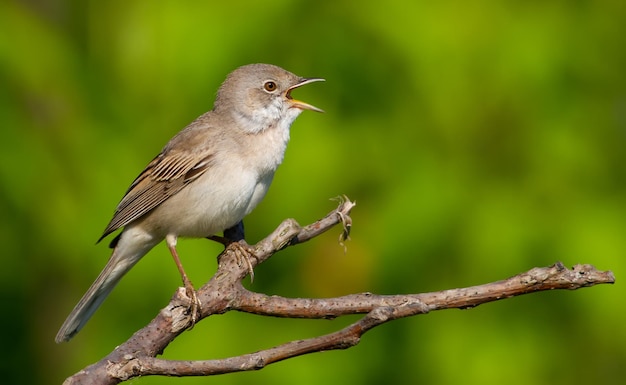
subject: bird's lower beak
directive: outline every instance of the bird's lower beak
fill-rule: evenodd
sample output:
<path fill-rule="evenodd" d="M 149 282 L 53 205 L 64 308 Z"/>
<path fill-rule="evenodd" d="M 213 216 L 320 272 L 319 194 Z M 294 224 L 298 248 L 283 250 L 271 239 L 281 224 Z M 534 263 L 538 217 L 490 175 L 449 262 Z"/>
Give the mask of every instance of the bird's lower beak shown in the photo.
<path fill-rule="evenodd" d="M 322 113 L 325 111 L 316 107 L 307 103 L 291 98 L 291 91 L 304 85 L 315 82 L 325 81 L 325 79 L 319 78 L 304 78 L 299 82 L 291 87 L 286 91 L 285 96 L 288 100 L 292 107 L 299 108 L 303 110 L 309 110 Z"/>

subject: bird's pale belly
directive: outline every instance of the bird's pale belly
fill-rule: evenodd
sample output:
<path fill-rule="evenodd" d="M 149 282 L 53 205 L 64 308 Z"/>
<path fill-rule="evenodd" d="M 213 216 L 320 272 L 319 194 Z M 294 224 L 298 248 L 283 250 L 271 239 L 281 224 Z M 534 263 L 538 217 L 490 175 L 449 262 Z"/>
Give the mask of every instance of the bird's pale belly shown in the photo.
<path fill-rule="evenodd" d="M 235 225 L 254 209 L 266 194 L 272 179 L 273 175 L 269 175 L 259 181 L 258 175 L 246 175 L 242 173 L 226 177 L 211 175 L 204 175 L 173 196 L 156 209 L 160 214 L 173 219 L 160 221 L 161 226 L 167 223 L 167 227 L 160 227 L 157 231 L 164 236 L 171 234 L 181 237 L 189 237 L 198 238 L 213 235 Z M 230 181 L 227 185 L 223 185 L 224 180 Z M 219 180 L 223 183 L 213 183 L 214 180 Z"/>

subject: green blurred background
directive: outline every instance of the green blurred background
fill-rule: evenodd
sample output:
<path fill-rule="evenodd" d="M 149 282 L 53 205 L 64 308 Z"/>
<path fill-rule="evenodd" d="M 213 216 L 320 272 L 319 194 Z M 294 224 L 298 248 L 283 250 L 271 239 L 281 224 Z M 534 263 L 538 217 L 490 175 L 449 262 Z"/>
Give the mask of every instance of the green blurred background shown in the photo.
<path fill-rule="evenodd" d="M 354 349 L 310 355 L 275 364 L 260 371 L 207 378 L 141 378 L 134 384 L 317 384 L 321 383 L 538 384 L 617 383 L 626 379 L 626 318 L 621 281 L 626 272 L 626 3 L 622 0 L 588 1 L 443 1 L 439 2 L 203 1 L 3 1 L 0 7 L 0 196 L 3 267 L 0 271 L 3 298 L 1 377 L 5 383 L 56 383 L 105 355 L 145 324 L 166 304 L 181 280 L 165 247 L 156 247 L 122 282 L 85 328 L 68 344 L 56 345 L 53 338 L 59 326 L 110 256 L 105 243 L 93 246 L 129 184 L 173 134 L 211 107 L 219 83 L 235 67 L 252 62 L 270 62 L 303 76 L 320 76 L 328 81 L 299 89 L 295 96 L 326 110 L 327 114 L 304 113 L 292 127 L 292 141 L 267 198 L 246 221 L 247 239 L 255 243 L 288 216 L 304 224 L 323 216 L 337 204 L 328 199 L 344 193 L 356 201 L 352 239 L 344 256 L 337 228 L 305 245 L 285 250 L 257 269 L 253 290 L 285 296 L 326 297 L 365 291 L 390 294 L 430 291 L 489 282 L 560 260 L 566 264 L 589 263 L 615 272 L 619 283 L 571 292 L 541 293 L 485 305 L 468 311 L 446 311 L 397 321 L 372 330 Z M 245 353 L 336 330 L 355 320 L 283 320 L 231 313 L 206 319 L 171 345 L 163 357 L 175 359 L 212 359 Z M 199 286 L 212 275 L 220 247 L 205 240 L 182 241 L 179 252 L 193 281 Z"/>

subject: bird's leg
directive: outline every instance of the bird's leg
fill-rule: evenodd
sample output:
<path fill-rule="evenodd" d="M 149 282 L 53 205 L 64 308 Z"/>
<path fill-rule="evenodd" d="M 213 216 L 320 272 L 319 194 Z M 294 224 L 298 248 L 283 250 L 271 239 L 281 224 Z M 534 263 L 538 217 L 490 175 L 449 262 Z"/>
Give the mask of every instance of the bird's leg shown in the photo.
<path fill-rule="evenodd" d="M 243 221 L 239 221 L 236 225 L 224 230 L 224 236 L 213 235 L 206 238 L 221 243 L 227 248 L 232 247 L 236 257 L 237 257 L 239 264 L 244 263 L 247 265 L 251 280 L 251 283 L 254 279 L 254 272 L 250 258 L 254 256 L 254 252 L 250 246 L 245 242 Z"/>
<path fill-rule="evenodd" d="M 166 238 L 166 242 L 169 250 L 172 256 L 181 276 L 187 295 L 191 302 L 190 306 L 191 318 L 191 328 L 196 323 L 197 319 L 197 312 L 201 306 L 201 302 L 197 297 L 196 292 L 194 288 L 192 283 L 185 272 L 179 257 L 176 250 L 177 238 L 169 234 Z"/>

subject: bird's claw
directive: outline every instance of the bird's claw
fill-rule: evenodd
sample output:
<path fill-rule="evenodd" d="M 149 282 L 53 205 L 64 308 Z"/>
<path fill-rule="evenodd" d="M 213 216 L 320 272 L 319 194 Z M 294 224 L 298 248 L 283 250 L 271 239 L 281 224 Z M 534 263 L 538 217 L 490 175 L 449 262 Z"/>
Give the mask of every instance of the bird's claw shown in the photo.
<path fill-rule="evenodd" d="M 201 300 L 197 297 L 197 293 L 190 281 L 187 279 L 184 283 L 186 296 L 188 297 L 189 301 L 188 313 L 190 314 L 191 322 L 189 329 L 193 328 L 193 327 L 198 320 L 199 319 L 198 315 L 202 305 Z"/>
<path fill-rule="evenodd" d="M 239 265 L 246 264 L 250 277 L 252 283 L 254 279 L 254 272 L 252 263 L 250 259 L 255 256 L 254 250 L 251 246 L 244 242 L 233 242 L 228 245 L 232 249 L 237 259 Z"/>

